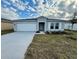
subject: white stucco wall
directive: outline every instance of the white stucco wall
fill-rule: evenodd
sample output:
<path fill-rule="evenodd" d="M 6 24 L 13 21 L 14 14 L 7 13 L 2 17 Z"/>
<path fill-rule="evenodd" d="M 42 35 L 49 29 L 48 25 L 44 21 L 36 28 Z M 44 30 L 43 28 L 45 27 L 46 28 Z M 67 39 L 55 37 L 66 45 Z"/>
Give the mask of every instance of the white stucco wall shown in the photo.
<path fill-rule="evenodd" d="M 63 25 L 65 24 L 63 22 L 48 22 L 47 21 L 48 25 L 47 31 L 64 31 Z M 55 23 L 53 24 L 58 23 L 59 23 L 59 29 L 55 29 L 55 25 L 54 24 L 54 29 L 52 29 L 50 28 L 51 24 L 51 23 Z"/>
<path fill-rule="evenodd" d="M 38 18 L 37 21 L 38 24 L 37 25 L 38 28 L 37 28 L 39 32 L 39 22 L 44 22 L 45 23 L 44 27 L 44 31 L 47 31 L 47 19 L 42 17 L 43 18 Z"/>

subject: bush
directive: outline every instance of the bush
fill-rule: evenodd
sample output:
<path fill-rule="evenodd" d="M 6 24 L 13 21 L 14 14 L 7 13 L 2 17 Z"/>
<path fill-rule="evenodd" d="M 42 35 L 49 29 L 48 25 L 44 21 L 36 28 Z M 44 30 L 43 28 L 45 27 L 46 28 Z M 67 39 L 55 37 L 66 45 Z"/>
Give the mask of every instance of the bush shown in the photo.
<path fill-rule="evenodd" d="M 58 31 L 47 31 L 44 33 L 49 34 L 69 34 L 69 33 Z"/>
<path fill-rule="evenodd" d="M 36 31 L 36 33 L 40 33 L 40 31 Z"/>

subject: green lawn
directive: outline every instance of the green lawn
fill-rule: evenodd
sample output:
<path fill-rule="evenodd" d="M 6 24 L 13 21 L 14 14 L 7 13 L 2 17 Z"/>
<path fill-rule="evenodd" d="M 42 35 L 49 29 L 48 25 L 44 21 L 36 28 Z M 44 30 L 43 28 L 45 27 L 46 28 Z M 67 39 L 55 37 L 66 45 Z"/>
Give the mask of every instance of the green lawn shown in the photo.
<path fill-rule="evenodd" d="M 1 35 L 14 32 L 14 30 L 3 30 L 2 32 L 1 30 Z"/>
<path fill-rule="evenodd" d="M 77 32 L 73 31 L 65 31 L 65 33 L 53 34 L 40 34 L 42 35 L 38 34 L 40 35 L 35 35 L 33 40 L 31 44 L 28 48 L 26 53 L 25 54 L 25 59 L 77 59 Z"/>

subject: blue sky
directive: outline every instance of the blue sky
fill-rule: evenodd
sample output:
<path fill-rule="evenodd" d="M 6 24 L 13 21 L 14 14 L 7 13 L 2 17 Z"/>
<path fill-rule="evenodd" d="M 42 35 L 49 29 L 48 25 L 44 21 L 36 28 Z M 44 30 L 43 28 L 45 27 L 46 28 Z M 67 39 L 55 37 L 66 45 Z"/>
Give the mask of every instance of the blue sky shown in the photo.
<path fill-rule="evenodd" d="M 76 4 L 75 0 L 1 0 L 1 17 L 4 18 L 13 20 L 17 19 L 21 19 L 25 18 L 23 19 L 31 18 L 35 18 L 40 16 L 44 16 L 50 18 L 63 18 L 61 19 L 65 18 L 63 19 L 69 19 L 73 17 L 73 13 L 75 12 L 76 8 Z"/>

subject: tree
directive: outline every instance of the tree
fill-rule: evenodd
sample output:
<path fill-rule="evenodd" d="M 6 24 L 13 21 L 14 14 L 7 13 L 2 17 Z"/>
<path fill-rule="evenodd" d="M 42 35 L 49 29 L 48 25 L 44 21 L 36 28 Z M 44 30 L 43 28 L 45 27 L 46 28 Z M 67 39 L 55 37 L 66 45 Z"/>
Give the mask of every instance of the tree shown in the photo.
<path fill-rule="evenodd" d="M 72 24 L 72 30 L 73 28 L 74 23 L 77 23 L 77 12 L 74 12 L 74 14 L 72 20 L 70 20 Z"/>

